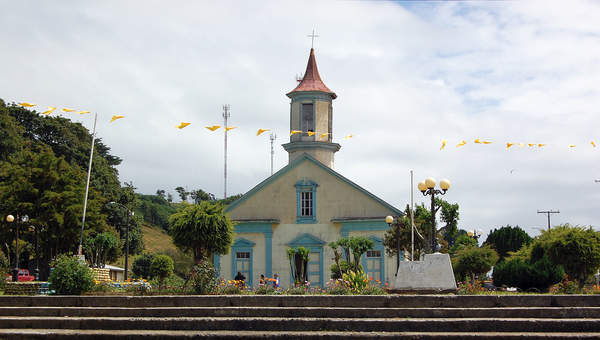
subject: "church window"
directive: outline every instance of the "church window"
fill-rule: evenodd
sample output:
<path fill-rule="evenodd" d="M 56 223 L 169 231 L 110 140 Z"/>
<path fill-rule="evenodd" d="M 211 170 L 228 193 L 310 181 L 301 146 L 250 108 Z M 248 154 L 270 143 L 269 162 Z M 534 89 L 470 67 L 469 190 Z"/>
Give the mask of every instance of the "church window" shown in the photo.
<path fill-rule="evenodd" d="M 305 179 L 296 183 L 295 187 L 297 192 L 297 218 L 296 223 L 316 223 L 316 190 L 318 185 L 310 180 Z"/>
<path fill-rule="evenodd" d="M 315 130 L 314 111 L 314 105 L 311 103 L 305 103 L 307 104 L 302 104 L 301 115 L 301 127 L 303 132 L 305 133 L 311 131 L 309 132 L 314 132 Z"/>
<path fill-rule="evenodd" d="M 310 191 L 302 191 L 301 194 L 301 217 L 312 217 L 313 215 L 312 198 L 312 190 Z"/>

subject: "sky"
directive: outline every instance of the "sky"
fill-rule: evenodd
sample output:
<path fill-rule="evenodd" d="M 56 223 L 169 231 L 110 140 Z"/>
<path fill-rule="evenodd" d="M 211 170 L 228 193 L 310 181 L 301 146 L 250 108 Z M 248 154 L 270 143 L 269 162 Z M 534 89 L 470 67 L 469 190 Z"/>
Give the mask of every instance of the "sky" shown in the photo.
<path fill-rule="evenodd" d="M 160 188 L 175 195 L 175 186 L 204 190 L 223 197 L 223 133 L 205 130 L 205 125 L 222 125 L 222 105 L 229 104 L 231 113 L 228 146 L 228 195 L 246 192 L 270 175 L 270 134 L 254 136 L 260 127 L 276 133 L 274 165 L 276 171 L 288 164 L 288 155 L 280 145 L 289 141 L 289 93 L 296 85 L 296 77 L 304 72 L 311 45 L 310 34 L 314 28 L 316 59 L 322 79 L 339 97 L 333 102 L 333 139 L 343 147 L 335 156 L 335 170 L 401 210 L 410 202 L 410 170 L 414 170 L 415 184 L 426 177 L 447 178 L 453 184 L 443 199 L 460 205 L 459 229 L 488 231 L 508 224 L 520 226 L 533 236 L 546 227 L 547 219 L 538 210 L 560 210 L 552 216 L 552 224 L 567 223 L 600 227 L 600 171 L 599 167 L 600 147 L 594 148 L 589 142 L 600 144 L 600 24 L 600 1 L 389 2 L 385 1 L 66 1 L 0 1 L 0 97 L 7 102 L 31 101 L 43 109 L 50 106 L 89 110 L 98 114 L 97 136 L 124 162 L 118 167 L 121 182 L 133 182 L 140 193 L 153 194 Z M 92 129 L 93 116 L 62 114 Z M 415 189 L 415 204 L 430 202 Z M 519 147 L 518 143 L 544 143 L 544 147 Z M 475 138 L 494 142 L 488 145 L 473 144 Z M 111 115 L 125 115 L 123 119 L 109 124 Z M 173 127 L 181 122 L 192 123 L 183 130 Z M 508 151 L 505 143 L 516 143 Z M 449 141 L 442 151 L 441 140 Z M 468 144 L 455 147 L 462 139 Z"/>

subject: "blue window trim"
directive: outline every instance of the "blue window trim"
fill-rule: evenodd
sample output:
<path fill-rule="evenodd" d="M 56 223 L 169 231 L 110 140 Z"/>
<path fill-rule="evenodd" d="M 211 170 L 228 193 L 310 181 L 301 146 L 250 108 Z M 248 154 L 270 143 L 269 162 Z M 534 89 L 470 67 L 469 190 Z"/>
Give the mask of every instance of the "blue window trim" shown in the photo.
<path fill-rule="evenodd" d="M 265 275 L 268 277 L 272 277 L 272 243 L 273 225 L 272 223 L 250 222 L 244 223 L 239 223 L 235 225 L 234 230 L 235 234 L 246 233 L 263 233 L 265 240 Z"/>
<path fill-rule="evenodd" d="M 383 243 L 382 239 L 375 236 L 369 236 L 368 238 L 374 242 L 374 246 L 372 250 L 377 250 L 381 251 L 380 264 L 380 280 L 381 282 L 385 282 L 385 255 Z M 366 274 L 367 270 L 367 260 L 366 253 L 362 255 L 361 259 L 361 263 Z"/>
<path fill-rule="evenodd" d="M 307 233 L 306 233 L 299 236 L 287 244 L 287 246 L 294 248 L 302 246 L 308 249 L 312 252 L 320 252 L 319 265 L 319 279 L 320 283 L 317 287 L 324 288 L 323 276 L 324 278 L 324 252 L 323 247 L 326 243 L 315 236 Z M 290 284 L 294 285 L 292 272 L 290 272 Z"/>
<path fill-rule="evenodd" d="M 313 224 L 318 222 L 316 217 L 317 211 L 316 209 L 317 205 L 316 203 L 317 199 L 316 189 L 317 191 L 318 184 L 312 181 L 305 179 L 299 181 L 295 184 L 297 195 L 297 215 L 296 224 Z M 307 217 L 305 216 L 301 216 L 301 192 L 305 192 L 307 191 L 312 191 L 312 216 Z"/>
<path fill-rule="evenodd" d="M 250 252 L 249 267 L 249 273 L 246 279 L 246 285 L 252 288 L 253 276 L 253 248 L 255 245 L 255 243 L 250 241 L 243 238 L 237 238 L 232 247 L 232 254 L 231 252 L 232 262 L 231 276 L 233 280 L 237 274 L 236 270 L 237 264 L 236 252 Z"/>

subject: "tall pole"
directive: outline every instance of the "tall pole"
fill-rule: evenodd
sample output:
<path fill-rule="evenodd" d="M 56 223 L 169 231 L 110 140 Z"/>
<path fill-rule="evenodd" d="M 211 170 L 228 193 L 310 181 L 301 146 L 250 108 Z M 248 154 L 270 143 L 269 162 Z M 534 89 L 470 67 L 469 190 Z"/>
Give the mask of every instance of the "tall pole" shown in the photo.
<path fill-rule="evenodd" d="M 34 226 L 35 236 L 35 242 L 36 262 L 36 267 L 34 271 L 35 281 L 39 281 L 39 253 L 38 242 L 39 244 L 38 237 L 38 226 Z"/>
<path fill-rule="evenodd" d="M 82 219 L 82 223 L 80 235 L 80 240 L 78 250 L 78 255 L 82 255 L 82 243 L 86 212 L 88 196 L 90 178 L 91 174 L 92 163 L 94 146 L 95 141 L 96 131 L 97 113 L 95 113 L 91 147 L 90 155 L 89 159 L 87 179 L 84 200 L 83 212 Z"/>
<path fill-rule="evenodd" d="M 18 282 L 19 264 L 19 226 L 20 220 L 19 216 L 17 216 L 17 220 L 15 221 L 16 227 L 16 233 L 15 260 L 15 266 L 13 270 L 13 276 L 12 278 L 13 282 Z"/>
<path fill-rule="evenodd" d="M 410 209 L 411 229 L 411 261 L 414 261 L 414 216 L 413 211 L 414 207 L 413 196 L 414 187 L 413 180 L 413 171 L 411 168 L 410 173 L 410 182 L 411 180 L 410 189 L 410 197 L 411 203 Z"/>
<path fill-rule="evenodd" d="M 538 210 L 537 213 L 540 214 L 540 213 L 547 214 L 547 224 L 548 232 L 551 228 L 550 223 L 550 214 L 557 214 L 561 212 L 559 210 L 555 211 L 551 210 L 543 211 Z"/>
<path fill-rule="evenodd" d="M 431 253 L 435 253 L 436 251 L 436 237 L 435 216 L 436 212 L 435 207 L 435 190 L 431 189 L 431 224 L 432 224 L 431 228 L 430 249 Z"/>
<path fill-rule="evenodd" d="M 223 107 L 224 129 L 224 197 L 226 200 L 227 196 L 227 135 L 228 119 L 230 116 L 230 108 L 229 104 L 224 104 Z"/>
<path fill-rule="evenodd" d="M 128 265 L 129 245 L 129 228 L 130 230 L 129 223 L 130 210 L 126 207 L 126 212 L 127 216 L 126 221 L 126 247 L 125 264 L 124 277 L 124 281 L 127 281 L 128 271 Z"/>
<path fill-rule="evenodd" d="M 274 155 L 274 142 L 277 137 L 276 134 L 272 133 L 270 135 L 271 153 L 271 175 L 273 175 L 273 171 Z"/>

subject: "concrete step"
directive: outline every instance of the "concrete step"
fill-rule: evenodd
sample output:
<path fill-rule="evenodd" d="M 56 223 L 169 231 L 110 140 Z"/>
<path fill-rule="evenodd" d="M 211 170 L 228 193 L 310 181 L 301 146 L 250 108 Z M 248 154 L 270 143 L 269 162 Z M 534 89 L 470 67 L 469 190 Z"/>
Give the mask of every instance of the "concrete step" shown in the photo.
<path fill-rule="evenodd" d="M 397 295 L 375 296 L 329 296 L 325 295 L 285 296 L 238 295 L 228 296 L 76 296 L 0 296 L 0 306 L 21 306 L 90 307 L 226 307 L 230 306 L 265 307 L 345 307 L 378 308 L 475 308 L 502 307 L 600 307 L 600 295 L 489 295 L 467 296 L 445 295 Z"/>
<path fill-rule="evenodd" d="M 0 329 L 0 338 L 12 340 L 35 339 L 75 339 L 79 340 L 144 339 L 148 340 L 161 339 L 182 339 L 199 338 L 221 340 L 246 339 L 300 339 L 309 340 L 358 338 L 363 339 L 402 339 L 419 340 L 441 339 L 448 340 L 471 339 L 543 340 L 548 339 L 600 339 L 600 332 L 582 333 L 551 333 L 535 332 L 531 333 L 489 332 L 472 333 L 468 332 L 443 332 L 435 333 L 413 332 L 337 332 L 333 331 L 309 332 L 234 331 L 175 331 L 153 330 L 89 330 L 67 329 L 63 330 L 51 329 Z"/>
<path fill-rule="evenodd" d="M 600 319 L 600 307 L 511 307 L 501 308 L 497 307 L 489 308 L 345 308 L 335 307 L 331 308 L 311 307 L 189 307 L 185 308 L 173 307 L 122 308 L 114 307 L 0 307 L 0 316 L 29 316 L 52 317 L 303 317 L 326 318 L 552 318 L 556 319 L 563 318 L 589 318 Z"/>
<path fill-rule="evenodd" d="M 126 330 L 159 330 L 228 331 L 248 330 L 261 331 L 337 331 L 368 332 L 445 332 L 572 332 L 600 332 L 600 319 L 570 319 L 504 318 L 366 318 L 359 319 L 345 318 L 266 318 L 254 317 L 238 318 L 224 317 L 220 318 L 198 317 L 158 318 L 154 317 L 140 318 L 118 317 L 39 317 L 8 316 L 0 318 L 0 329 L 49 329 Z"/>

